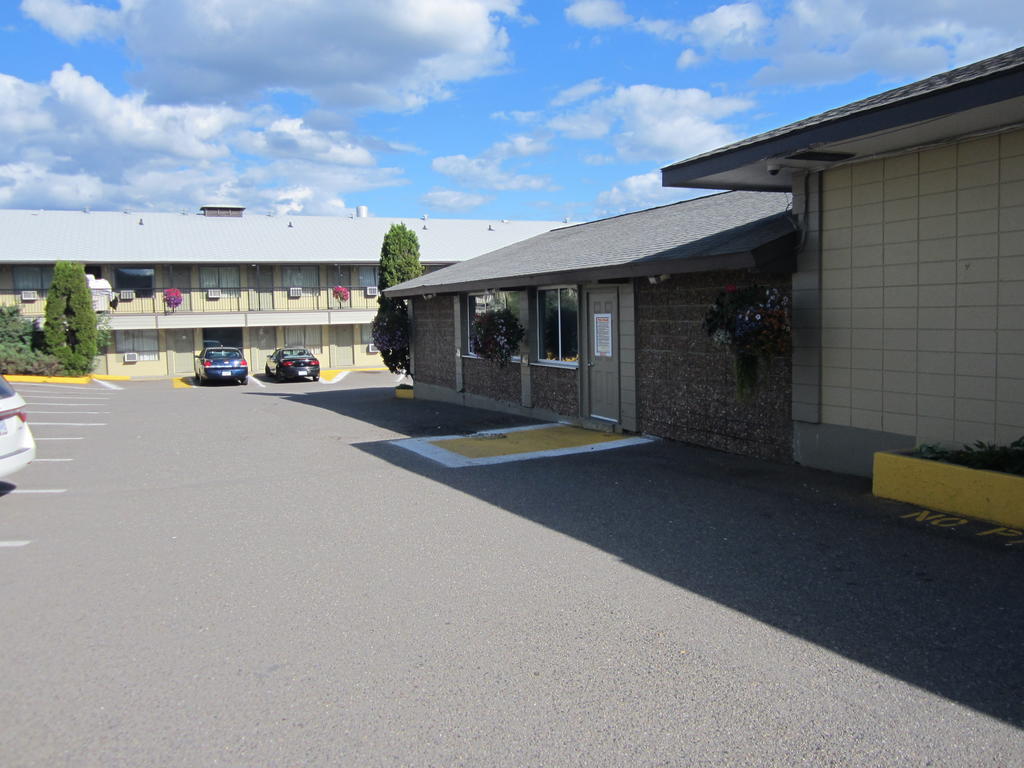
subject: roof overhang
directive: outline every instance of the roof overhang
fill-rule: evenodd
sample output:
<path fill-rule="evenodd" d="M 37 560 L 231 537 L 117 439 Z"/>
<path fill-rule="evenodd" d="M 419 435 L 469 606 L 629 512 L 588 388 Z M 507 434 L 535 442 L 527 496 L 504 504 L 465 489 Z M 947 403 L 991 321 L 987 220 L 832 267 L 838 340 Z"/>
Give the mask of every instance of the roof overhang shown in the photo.
<path fill-rule="evenodd" d="M 1002 131 L 1024 124 L 1024 68 L 1003 73 L 804 127 L 797 123 L 791 131 L 774 132 L 762 141 L 749 141 L 662 168 L 662 186 L 761 191 L 786 191 L 791 189 L 793 173 L 820 170 L 842 164 L 944 144 L 955 140 Z"/>
<path fill-rule="evenodd" d="M 616 266 L 563 271 L 428 285 L 409 288 L 397 286 L 384 290 L 386 295 L 396 298 L 481 291 L 509 290 L 548 285 L 575 284 L 721 270 L 744 269 L 764 273 L 791 273 L 796 271 L 796 249 L 799 233 L 793 230 L 750 251 L 700 257 L 672 258 L 644 260 Z M 436 274 L 442 277 L 443 270 Z"/>

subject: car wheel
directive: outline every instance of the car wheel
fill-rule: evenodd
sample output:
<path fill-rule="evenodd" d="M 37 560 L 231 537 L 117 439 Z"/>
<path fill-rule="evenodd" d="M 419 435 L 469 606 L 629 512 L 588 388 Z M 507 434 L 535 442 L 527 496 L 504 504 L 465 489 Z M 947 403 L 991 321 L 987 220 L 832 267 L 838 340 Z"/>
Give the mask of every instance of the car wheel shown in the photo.
<path fill-rule="evenodd" d="M 275 373 L 275 377 L 276 381 L 280 383 L 284 381 L 284 377 L 280 369 L 281 368 L 278 368 Z"/>
<path fill-rule="evenodd" d="M 203 386 L 203 380 L 201 376 L 195 375 L 197 376 L 194 376 L 195 385 L 198 386 Z"/>
<path fill-rule="evenodd" d="M 270 371 L 269 365 L 265 365 L 265 374 L 269 379 L 272 375 L 271 370 Z"/>
<path fill-rule="evenodd" d="M 247 385 L 248 381 L 247 377 L 244 378 L 240 379 L 239 378 L 238 383 L 241 385 Z"/>
<path fill-rule="evenodd" d="M 319 375 L 316 375 L 312 377 L 312 381 L 317 382 L 315 381 L 319 381 L 320 378 Z"/>

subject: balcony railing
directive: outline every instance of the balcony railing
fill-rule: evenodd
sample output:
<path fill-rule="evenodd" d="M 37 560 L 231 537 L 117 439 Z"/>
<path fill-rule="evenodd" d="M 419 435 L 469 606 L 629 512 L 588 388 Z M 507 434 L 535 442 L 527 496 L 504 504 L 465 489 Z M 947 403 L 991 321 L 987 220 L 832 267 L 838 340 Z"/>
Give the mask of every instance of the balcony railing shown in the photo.
<path fill-rule="evenodd" d="M 104 292 L 94 292 L 94 308 L 115 315 L 246 312 L 251 311 L 312 311 L 334 309 L 352 309 L 377 310 L 377 295 L 367 295 L 366 287 L 349 287 L 349 298 L 344 302 L 333 295 L 332 288 L 312 288 L 289 286 L 277 286 L 258 288 L 184 288 L 175 286 L 181 293 L 182 303 L 173 310 L 165 304 L 163 289 L 126 291 L 114 291 L 109 296 Z M 20 305 L 22 316 L 41 316 L 45 314 L 47 290 L 22 291 L 3 288 L 0 292 L 0 306 Z"/>

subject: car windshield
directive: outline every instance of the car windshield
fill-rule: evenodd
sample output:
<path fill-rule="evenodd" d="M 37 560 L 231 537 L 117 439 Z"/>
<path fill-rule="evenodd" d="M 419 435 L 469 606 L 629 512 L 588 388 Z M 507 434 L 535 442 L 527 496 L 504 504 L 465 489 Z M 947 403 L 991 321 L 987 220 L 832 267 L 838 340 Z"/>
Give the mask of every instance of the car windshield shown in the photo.
<path fill-rule="evenodd" d="M 298 348 L 288 349 L 283 350 L 282 355 L 284 357 L 301 357 L 310 356 L 310 353 L 306 349 Z"/>
<path fill-rule="evenodd" d="M 208 349 L 205 356 L 212 359 L 230 359 L 242 357 L 240 350 L 228 348 L 224 348 L 222 349 Z"/>
<path fill-rule="evenodd" d="M 0 397 L 6 397 L 13 396 L 15 392 L 14 388 L 9 384 L 3 376 L 0 376 Z"/>

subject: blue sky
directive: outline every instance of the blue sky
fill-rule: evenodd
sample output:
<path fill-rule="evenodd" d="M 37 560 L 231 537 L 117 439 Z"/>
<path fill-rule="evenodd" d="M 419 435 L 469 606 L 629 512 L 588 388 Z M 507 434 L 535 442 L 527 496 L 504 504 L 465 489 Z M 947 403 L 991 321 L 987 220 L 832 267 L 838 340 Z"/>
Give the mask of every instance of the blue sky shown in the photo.
<path fill-rule="evenodd" d="M 8 0 L 0 5 L 0 208 L 194 210 L 203 204 L 229 201 L 258 213 L 348 215 L 356 205 L 368 205 L 373 215 L 582 221 L 679 200 L 686 192 L 661 189 L 658 168 L 718 146 L 1024 44 L 1024 16 L 1017 0 L 785 0 L 739 3 L 614 0 L 138 0 Z"/>

